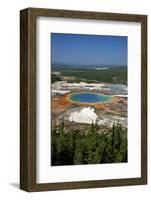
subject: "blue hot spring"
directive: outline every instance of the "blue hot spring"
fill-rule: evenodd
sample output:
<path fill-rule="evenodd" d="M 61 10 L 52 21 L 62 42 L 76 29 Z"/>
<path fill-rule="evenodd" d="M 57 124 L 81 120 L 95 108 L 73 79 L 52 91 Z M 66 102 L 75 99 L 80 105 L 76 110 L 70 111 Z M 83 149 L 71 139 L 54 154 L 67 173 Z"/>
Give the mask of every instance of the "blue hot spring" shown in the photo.
<path fill-rule="evenodd" d="M 79 92 L 75 93 L 72 93 L 69 98 L 71 101 L 84 103 L 95 103 L 106 102 L 112 99 L 112 96 L 108 95 L 98 94 L 98 93 L 82 92 L 77 93 Z"/>

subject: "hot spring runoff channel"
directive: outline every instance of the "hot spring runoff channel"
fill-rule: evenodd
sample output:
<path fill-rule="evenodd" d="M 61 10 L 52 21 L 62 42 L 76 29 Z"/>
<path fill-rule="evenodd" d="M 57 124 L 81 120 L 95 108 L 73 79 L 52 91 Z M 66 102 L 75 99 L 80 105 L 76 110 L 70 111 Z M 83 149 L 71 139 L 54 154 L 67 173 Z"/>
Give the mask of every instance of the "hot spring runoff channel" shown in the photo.
<path fill-rule="evenodd" d="M 69 99 L 72 101 L 80 103 L 98 103 L 110 101 L 112 98 L 112 96 L 111 95 L 107 95 L 95 93 L 85 92 L 80 92 L 78 93 L 71 93 Z"/>

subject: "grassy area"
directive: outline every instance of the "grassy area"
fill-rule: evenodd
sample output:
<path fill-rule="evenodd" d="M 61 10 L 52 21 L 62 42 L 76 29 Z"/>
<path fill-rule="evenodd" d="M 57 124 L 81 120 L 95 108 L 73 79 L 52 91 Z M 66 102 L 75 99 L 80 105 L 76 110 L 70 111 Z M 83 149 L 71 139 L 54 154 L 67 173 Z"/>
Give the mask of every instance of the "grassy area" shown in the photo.
<path fill-rule="evenodd" d="M 116 68 L 109 68 L 104 70 L 88 69 L 81 69 L 67 68 L 59 69 L 60 73 L 61 71 L 62 76 L 72 76 L 76 77 L 76 80 L 73 82 L 79 82 L 81 78 L 82 79 L 87 79 L 89 82 L 94 80 L 100 82 L 116 83 L 127 84 L 127 68 L 125 67 L 122 68 L 118 67 Z"/>

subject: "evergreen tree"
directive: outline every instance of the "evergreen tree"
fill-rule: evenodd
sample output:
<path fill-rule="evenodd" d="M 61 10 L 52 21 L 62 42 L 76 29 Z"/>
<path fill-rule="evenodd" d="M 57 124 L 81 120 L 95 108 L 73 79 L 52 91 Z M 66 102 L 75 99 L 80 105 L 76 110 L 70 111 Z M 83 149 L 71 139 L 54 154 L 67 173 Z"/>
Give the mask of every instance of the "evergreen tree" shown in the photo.
<path fill-rule="evenodd" d="M 51 144 L 51 161 L 52 165 L 61 165 L 84 164 L 89 164 L 110 163 L 127 162 L 127 130 L 122 128 L 121 124 L 118 123 L 113 125 L 112 129 L 100 134 L 98 133 L 99 129 L 98 124 L 93 123 L 88 127 L 90 128 L 84 132 L 87 134 L 81 134 L 79 129 L 65 129 L 64 121 L 62 121 L 59 126 L 55 127 L 52 131 Z"/>

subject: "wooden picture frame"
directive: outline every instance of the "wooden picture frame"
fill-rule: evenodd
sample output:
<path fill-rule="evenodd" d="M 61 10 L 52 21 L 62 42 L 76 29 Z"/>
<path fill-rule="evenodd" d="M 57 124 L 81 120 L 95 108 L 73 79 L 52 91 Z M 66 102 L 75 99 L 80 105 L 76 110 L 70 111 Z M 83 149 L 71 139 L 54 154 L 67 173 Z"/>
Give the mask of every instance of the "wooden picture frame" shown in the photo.
<path fill-rule="evenodd" d="M 61 10 L 50 9 L 32 8 L 28 8 L 20 11 L 20 17 L 20 189 L 31 192 L 36 191 L 59 190 L 70 189 L 93 188 L 115 186 L 136 185 L 147 184 L 147 15 L 123 14 L 113 13 L 93 12 L 83 11 Z M 73 182 L 44 183 L 36 183 L 36 20 L 38 16 L 51 17 L 55 17 L 75 19 L 83 19 L 112 21 L 129 22 L 141 22 L 141 177 L 120 179 L 100 180 L 79 181 Z"/>

